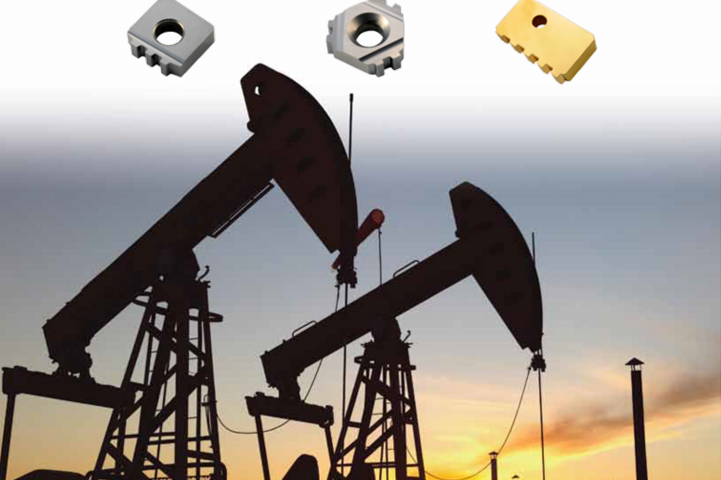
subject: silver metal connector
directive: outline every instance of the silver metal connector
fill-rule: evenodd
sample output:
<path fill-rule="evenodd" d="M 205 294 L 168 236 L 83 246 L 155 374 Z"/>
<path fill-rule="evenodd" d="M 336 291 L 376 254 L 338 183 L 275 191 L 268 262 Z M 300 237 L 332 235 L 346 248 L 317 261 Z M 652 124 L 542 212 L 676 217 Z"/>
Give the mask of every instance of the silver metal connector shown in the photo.
<path fill-rule="evenodd" d="M 389 7 L 384 0 L 368 0 L 349 8 L 329 22 L 328 27 L 329 33 L 326 40 L 328 52 L 334 55 L 338 59 L 368 73 L 382 77 L 386 68 L 400 69 L 404 53 L 404 22 L 400 5 Z M 379 33 L 382 37 L 381 43 L 370 47 L 361 45 L 358 41 L 358 37 L 363 33 L 370 30 Z"/>
<path fill-rule="evenodd" d="M 167 76 L 171 73 L 181 77 L 214 42 L 214 26 L 174 0 L 159 0 L 128 30 L 128 39 L 131 46 L 131 52 L 136 57 L 145 56 L 148 66 L 160 65 L 161 73 Z M 178 34 L 181 38 L 176 44 L 169 45 L 159 42 L 159 36 L 167 32 L 173 32 Z"/>

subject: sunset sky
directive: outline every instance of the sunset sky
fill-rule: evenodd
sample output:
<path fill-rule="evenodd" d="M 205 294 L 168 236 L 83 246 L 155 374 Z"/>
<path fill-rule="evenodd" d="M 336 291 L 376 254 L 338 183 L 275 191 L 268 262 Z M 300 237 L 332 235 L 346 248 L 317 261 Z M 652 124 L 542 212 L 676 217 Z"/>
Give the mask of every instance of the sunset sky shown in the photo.
<path fill-rule="evenodd" d="M 324 53 L 326 22 L 353 2 L 204 2 L 189 0 L 182 2 L 215 25 L 216 43 L 183 78 L 165 77 L 131 56 L 124 33 L 151 2 L 5 2 L 2 6 L 0 100 L 0 301 L 3 307 L 0 364 L 51 372 L 41 327 L 65 303 L 250 135 L 238 79 L 260 61 L 300 82 L 325 107 L 346 142 L 349 92 L 356 93 L 353 166 L 361 219 L 374 207 L 384 209 L 383 250 L 385 277 L 411 260 L 424 258 L 456 239 L 448 191 L 463 180 L 485 189 L 507 209 L 528 239 L 536 231 L 545 323 L 544 349 L 548 367 L 543 386 L 548 480 L 633 480 L 635 476 L 628 359 L 643 359 L 650 479 L 721 479 L 721 67 L 717 61 L 719 5 L 712 1 L 658 2 L 650 14 L 646 2 L 549 0 L 546 4 L 597 35 L 598 50 L 572 82 L 560 86 L 495 36 L 494 27 L 512 6 L 511 2 L 402 3 L 408 26 L 404 67 L 379 79 L 355 70 Z M 253 430 L 243 398 L 257 391 L 276 393 L 266 386 L 259 356 L 290 336 L 294 328 L 332 313 L 335 294 L 330 255 L 277 188 L 218 240 L 207 240 L 195 250 L 202 265 L 211 265 L 211 308 L 226 318 L 213 328 L 219 415 L 232 429 Z M 412 330 L 415 383 L 427 470 L 436 475 L 457 479 L 478 470 L 503 440 L 515 410 L 531 356 L 521 351 L 474 281 L 468 279 L 399 318 L 402 330 Z M 17 403 L 9 480 L 39 467 L 84 472 L 93 466 L 109 416 L 108 410 L 21 396 Z M 537 379 L 532 376 L 515 430 L 499 461 L 502 478 L 540 479 Z M 118 385 L 142 311 L 131 306 L 96 337 L 90 347 L 97 381 Z M 273 478 L 281 478 L 300 453 L 316 455 L 327 472 L 322 431 L 314 426 L 292 424 L 267 436 Z M 222 432 L 221 445 L 230 480 L 263 478 L 255 438 Z M 341 355 L 335 354 L 324 362 L 309 402 L 340 408 Z M 357 261 L 360 283 L 351 300 L 374 288 L 379 280 L 376 236 L 361 248 Z M 350 346 L 349 357 L 361 354 L 360 341 Z M 304 392 L 312 374 L 311 368 L 300 379 Z"/>

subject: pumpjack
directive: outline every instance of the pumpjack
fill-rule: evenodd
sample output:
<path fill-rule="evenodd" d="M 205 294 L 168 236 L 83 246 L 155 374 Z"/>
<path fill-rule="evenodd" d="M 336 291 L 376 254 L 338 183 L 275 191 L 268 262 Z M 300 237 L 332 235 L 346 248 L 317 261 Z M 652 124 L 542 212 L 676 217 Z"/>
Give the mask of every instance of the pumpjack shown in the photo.
<path fill-rule="evenodd" d="M 206 477 L 218 480 L 226 478 L 218 434 L 211 326 L 224 318 L 209 309 L 207 270 L 201 274 L 193 249 L 208 237 L 217 238 L 278 184 L 329 252 L 339 252 L 338 281 L 354 286 L 357 219 L 355 187 L 346 151 L 330 118 L 312 95 L 291 79 L 259 63 L 242 78 L 241 85 L 249 115 L 248 129 L 254 134 L 193 189 L 46 323 L 43 328 L 49 356 L 58 368 L 51 376 L 19 367 L 4 369 L 3 390 L 8 398 L 0 466 L 0 480 L 6 479 L 16 395 L 27 394 L 109 408 L 113 410 L 94 468 L 87 474 L 90 479 L 122 479 L 145 480 L 161 477 L 177 480 Z M 145 309 L 120 387 L 97 384 L 90 374 L 93 359 L 86 350 L 94 336 L 132 303 Z"/>
<path fill-rule="evenodd" d="M 330 467 L 327 480 L 375 480 L 376 476 L 406 480 L 426 478 L 417 407 L 412 373 L 415 369 L 409 358 L 410 343 L 402 336 L 397 317 L 466 278 L 473 276 L 521 348 L 534 352 L 534 359 L 541 359 L 543 327 L 541 291 L 534 261 L 522 234 L 509 214 L 491 196 L 466 181 L 449 192 L 456 225 L 456 241 L 422 261 L 415 262 L 378 287 L 262 355 L 261 359 L 268 384 L 279 391 L 278 398 L 259 393 L 246 398 L 249 414 L 255 417 L 265 480 L 270 480 L 267 452 L 260 419 L 263 415 L 317 424 L 325 429 Z M 363 354 L 355 359 L 358 371 L 337 442 L 333 445 L 329 425 L 332 421 L 332 410 L 302 402 L 297 379 L 303 370 L 368 334 L 373 338 L 365 343 Z M 296 464 L 295 476 L 284 479 L 318 480 L 318 465 L 303 455 Z"/>

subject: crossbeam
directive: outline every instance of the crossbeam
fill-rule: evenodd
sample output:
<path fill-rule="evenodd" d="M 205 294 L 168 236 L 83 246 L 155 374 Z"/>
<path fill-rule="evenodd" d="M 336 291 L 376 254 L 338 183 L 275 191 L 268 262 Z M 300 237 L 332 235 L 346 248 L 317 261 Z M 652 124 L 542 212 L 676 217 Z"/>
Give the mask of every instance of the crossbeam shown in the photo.
<path fill-rule="evenodd" d="M 54 375 L 32 371 L 20 366 L 16 366 L 12 368 L 3 368 L 3 393 L 10 395 L 24 394 L 108 408 L 118 408 L 132 404 L 134 397 L 134 392 L 123 391 L 119 388 L 73 377 L 64 375 Z"/>

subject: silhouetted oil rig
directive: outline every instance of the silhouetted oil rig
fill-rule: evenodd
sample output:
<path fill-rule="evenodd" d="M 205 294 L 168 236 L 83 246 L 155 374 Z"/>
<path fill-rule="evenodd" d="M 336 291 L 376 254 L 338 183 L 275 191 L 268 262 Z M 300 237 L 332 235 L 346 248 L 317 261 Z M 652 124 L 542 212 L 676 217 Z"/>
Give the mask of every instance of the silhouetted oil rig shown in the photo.
<path fill-rule="evenodd" d="M 337 296 L 344 290 L 346 303 L 322 320 L 308 323 L 260 357 L 268 384 L 277 390 L 277 397 L 260 393 L 247 397 L 247 410 L 255 420 L 264 478 L 270 480 L 269 459 L 264 437 L 263 416 L 318 425 L 324 433 L 330 467 L 328 480 L 367 480 L 393 476 L 398 480 L 437 478 L 425 468 L 409 343 L 396 317 L 472 275 L 521 348 L 534 354 L 525 383 L 533 370 L 538 372 L 539 385 L 546 366 L 542 354 L 543 321 L 540 287 L 533 255 L 510 215 L 488 194 L 466 181 L 449 191 L 457 239 L 422 261 L 415 261 L 399 270 L 373 290 L 348 304 L 348 289 L 357 286 L 354 259 L 360 243 L 381 227 L 385 218 L 381 210 L 373 210 L 359 228 L 356 195 L 349 157 L 329 116 L 308 92 L 290 79 L 260 64 L 240 80 L 250 118 L 248 128 L 254 134 L 47 322 L 43 328 L 50 358 L 59 366 L 51 376 L 19 367 L 4 369 L 3 390 L 8 399 L 0 466 L 0 480 L 6 480 L 16 396 L 26 394 L 108 408 L 113 411 L 88 480 L 227 478 L 221 454 L 213 359 L 211 326 L 224 318 L 210 309 L 208 267 L 202 273 L 193 249 L 207 237 L 217 238 L 277 185 L 281 188 L 329 252 L 339 252 L 335 263 Z M 357 374 L 346 402 L 344 377 L 342 422 L 338 439 L 332 439 L 333 408 L 307 403 L 297 381 L 303 371 L 370 333 L 372 339 L 363 344 L 363 354 L 355 358 Z M 91 377 L 92 358 L 86 349 L 96 334 L 132 303 L 145 309 L 120 387 L 98 384 Z M 633 370 L 637 452 L 640 464 L 639 479 L 646 479 L 639 361 L 630 364 Z M 302 454 L 283 478 L 317 480 L 320 476 L 317 459 Z M 33 478 L 76 479 L 77 473 L 37 471 Z M 505 441 L 479 473 L 490 467 L 492 478 L 498 478 L 498 459 Z"/>

